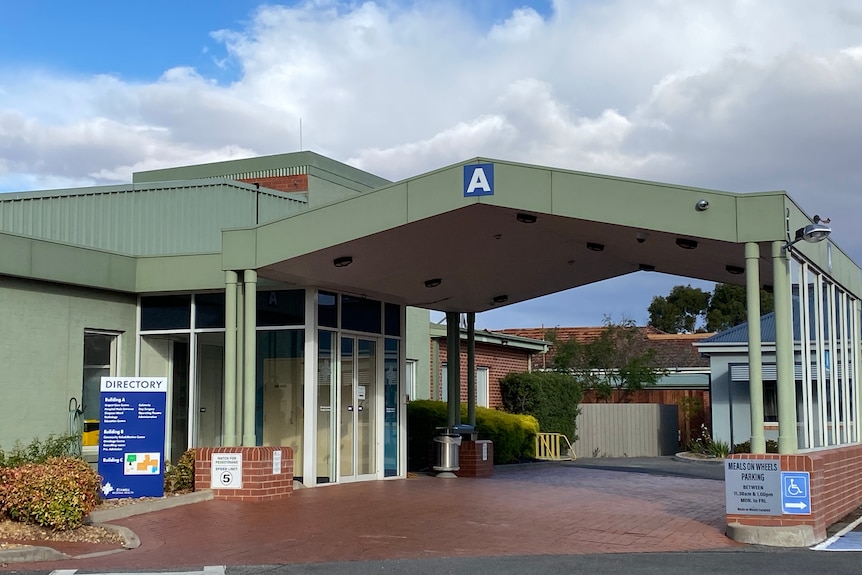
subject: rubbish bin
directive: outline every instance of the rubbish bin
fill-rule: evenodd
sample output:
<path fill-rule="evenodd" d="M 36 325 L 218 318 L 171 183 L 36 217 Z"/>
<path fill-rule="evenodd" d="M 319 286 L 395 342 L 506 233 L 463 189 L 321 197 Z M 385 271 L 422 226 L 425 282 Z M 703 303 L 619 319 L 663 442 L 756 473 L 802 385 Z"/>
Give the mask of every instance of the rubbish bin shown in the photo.
<path fill-rule="evenodd" d="M 434 471 L 448 472 L 460 470 L 459 461 L 459 448 L 461 444 L 461 435 L 454 430 L 447 428 L 437 428 L 438 434 L 434 438 L 436 457 L 436 463 L 433 467 Z"/>

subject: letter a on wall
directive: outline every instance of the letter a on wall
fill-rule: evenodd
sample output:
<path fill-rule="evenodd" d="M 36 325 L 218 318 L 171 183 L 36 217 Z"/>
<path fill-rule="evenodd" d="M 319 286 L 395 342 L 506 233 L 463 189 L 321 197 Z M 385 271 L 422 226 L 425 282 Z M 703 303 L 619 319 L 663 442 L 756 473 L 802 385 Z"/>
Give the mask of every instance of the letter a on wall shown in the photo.
<path fill-rule="evenodd" d="M 484 163 L 482 164 L 476 164 L 466 165 L 463 167 L 464 171 L 464 197 L 469 197 L 490 195 L 494 195 L 494 165 L 490 163 Z"/>

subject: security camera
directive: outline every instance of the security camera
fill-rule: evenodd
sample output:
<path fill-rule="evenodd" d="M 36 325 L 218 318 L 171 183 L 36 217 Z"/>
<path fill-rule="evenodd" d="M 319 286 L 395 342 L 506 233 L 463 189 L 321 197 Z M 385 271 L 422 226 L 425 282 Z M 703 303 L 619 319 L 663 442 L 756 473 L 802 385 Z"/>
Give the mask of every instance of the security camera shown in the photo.
<path fill-rule="evenodd" d="M 708 209 L 709 207 L 709 203 L 706 199 L 702 199 L 697 202 L 695 207 L 697 211 L 704 211 Z"/>

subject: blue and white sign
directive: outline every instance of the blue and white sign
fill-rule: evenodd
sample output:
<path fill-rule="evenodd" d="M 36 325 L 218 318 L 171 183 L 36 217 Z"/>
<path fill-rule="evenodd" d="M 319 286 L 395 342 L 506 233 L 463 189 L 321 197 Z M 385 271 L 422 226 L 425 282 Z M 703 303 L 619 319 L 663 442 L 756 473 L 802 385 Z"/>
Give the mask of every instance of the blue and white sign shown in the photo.
<path fill-rule="evenodd" d="M 494 164 L 490 163 L 476 164 L 466 165 L 463 167 L 464 197 L 472 197 L 479 196 L 494 195 Z"/>
<path fill-rule="evenodd" d="M 811 514 L 810 485 L 810 476 L 809 472 L 781 472 L 782 496 L 782 512 L 785 514 Z"/>
<path fill-rule="evenodd" d="M 165 377 L 102 377 L 101 382 L 101 409 L 98 470 L 102 478 L 101 492 L 105 498 L 144 497 L 161 497 L 164 493 L 164 450 L 166 430 L 165 412 L 168 382 Z"/>

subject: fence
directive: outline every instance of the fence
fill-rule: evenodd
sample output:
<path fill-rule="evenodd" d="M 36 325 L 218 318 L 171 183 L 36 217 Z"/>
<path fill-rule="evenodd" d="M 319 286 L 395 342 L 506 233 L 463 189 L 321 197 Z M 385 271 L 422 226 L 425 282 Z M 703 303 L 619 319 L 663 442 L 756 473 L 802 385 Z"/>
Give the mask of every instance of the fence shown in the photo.
<path fill-rule="evenodd" d="M 672 455 L 677 451 L 679 436 L 677 405 L 640 404 L 581 404 L 577 424 L 578 439 L 572 445 L 579 457 L 626 457 Z"/>

